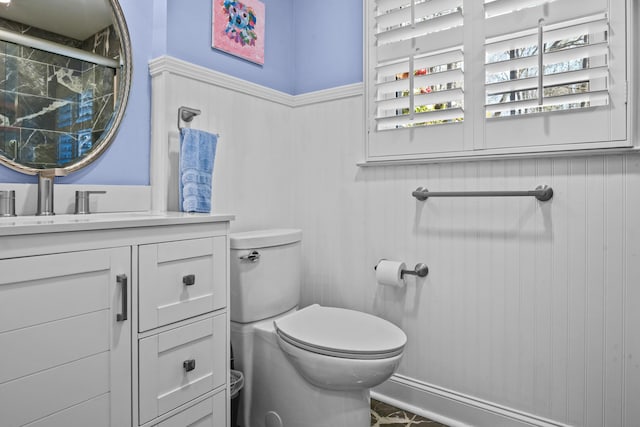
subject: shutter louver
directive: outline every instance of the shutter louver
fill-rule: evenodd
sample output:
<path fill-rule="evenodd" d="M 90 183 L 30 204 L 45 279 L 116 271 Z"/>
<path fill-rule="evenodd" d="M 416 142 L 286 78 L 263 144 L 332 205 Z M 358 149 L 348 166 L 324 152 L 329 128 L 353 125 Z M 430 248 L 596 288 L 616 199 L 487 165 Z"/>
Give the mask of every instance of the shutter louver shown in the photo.
<path fill-rule="evenodd" d="M 374 51 L 375 81 L 372 104 L 375 120 L 375 130 L 380 131 L 463 121 L 463 80 L 462 23 L 462 0 L 376 0 L 375 29 L 376 44 Z"/>
<path fill-rule="evenodd" d="M 606 13 L 597 13 L 579 19 L 557 20 L 548 24 L 541 20 L 535 25 L 525 20 L 527 27 L 498 35 L 489 34 L 485 42 L 485 90 L 486 94 L 485 107 L 487 118 L 493 118 L 606 106 L 609 102 L 609 23 Z M 506 22 L 509 18 L 512 22 L 520 20 L 509 15 L 518 14 L 524 16 L 528 9 L 540 7 L 549 2 L 534 0 L 485 0 L 486 28 L 493 28 L 491 21 Z M 569 1 L 557 0 L 553 3 L 563 7 Z M 510 30 L 515 30 L 512 23 Z M 570 12 L 575 16 L 575 10 Z"/>

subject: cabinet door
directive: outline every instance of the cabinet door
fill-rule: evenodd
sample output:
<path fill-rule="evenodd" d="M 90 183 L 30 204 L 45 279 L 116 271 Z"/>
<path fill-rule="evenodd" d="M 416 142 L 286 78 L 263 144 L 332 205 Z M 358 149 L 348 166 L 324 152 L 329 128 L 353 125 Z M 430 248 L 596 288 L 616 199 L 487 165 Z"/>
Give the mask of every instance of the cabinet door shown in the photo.
<path fill-rule="evenodd" d="M 139 246 L 139 330 L 145 331 L 219 309 L 226 305 L 226 236 L 213 237 Z"/>
<path fill-rule="evenodd" d="M 130 312 L 129 288 L 125 283 L 130 274 L 131 251 L 129 247 L 0 260 L 0 387 L 0 411 L 3 427 L 19 426 L 29 423 L 34 426 L 104 426 L 119 427 L 131 425 L 131 331 L 130 322 L 121 315 Z"/>

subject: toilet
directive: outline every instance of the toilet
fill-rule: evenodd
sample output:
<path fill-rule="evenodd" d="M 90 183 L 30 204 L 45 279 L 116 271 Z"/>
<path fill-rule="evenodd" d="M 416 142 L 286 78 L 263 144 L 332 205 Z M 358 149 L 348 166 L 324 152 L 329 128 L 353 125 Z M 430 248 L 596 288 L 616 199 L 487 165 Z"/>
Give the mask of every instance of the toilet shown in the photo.
<path fill-rule="evenodd" d="M 403 331 L 388 321 L 366 313 L 335 307 L 326 307 L 316 304 L 298 309 L 301 277 L 301 231 L 296 229 L 274 229 L 230 234 L 230 295 L 231 341 L 233 348 L 235 369 L 243 372 L 245 380 L 241 395 L 238 424 L 243 427 L 365 427 L 370 425 L 369 390 L 389 378 L 398 367 L 407 339 Z"/>

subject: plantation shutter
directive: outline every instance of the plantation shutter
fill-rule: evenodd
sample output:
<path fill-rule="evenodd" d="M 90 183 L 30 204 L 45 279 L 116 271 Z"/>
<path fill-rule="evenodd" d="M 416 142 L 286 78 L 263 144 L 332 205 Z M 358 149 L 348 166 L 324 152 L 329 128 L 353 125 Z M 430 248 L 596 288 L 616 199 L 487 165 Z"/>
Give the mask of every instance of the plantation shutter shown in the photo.
<path fill-rule="evenodd" d="M 462 122 L 464 118 L 464 73 L 462 0 L 374 0 L 371 12 L 374 26 L 372 44 L 369 50 L 368 109 L 369 155 L 409 155 L 429 151 L 449 151 L 457 149 L 462 140 L 452 138 L 451 129 L 433 129 Z"/>
<path fill-rule="evenodd" d="M 443 0 L 369 0 L 364 2 L 366 29 L 365 106 L 367 139 L 365 153 L 365 162 L 449 158 L 619 147 L 631 146 L 629 112 L 627 108 L 628 35 L 627 0 Z"/>
<path fill-rule="evenodd" d="M 611 41 L 609 2 L 601 0 L 582 0 L 577 8 L 576 1 L 566 0 L 545 1 L 535 0 L 484 0 L 485 28 L 485 101 L 487 148 L 565 144 L 626 138 L 625 125 L 616 128 L 616 123 L 624 123 L 626 94 L 624 84 L 626 79 L 624 67 L 613 68 L 615 56 Z"/>

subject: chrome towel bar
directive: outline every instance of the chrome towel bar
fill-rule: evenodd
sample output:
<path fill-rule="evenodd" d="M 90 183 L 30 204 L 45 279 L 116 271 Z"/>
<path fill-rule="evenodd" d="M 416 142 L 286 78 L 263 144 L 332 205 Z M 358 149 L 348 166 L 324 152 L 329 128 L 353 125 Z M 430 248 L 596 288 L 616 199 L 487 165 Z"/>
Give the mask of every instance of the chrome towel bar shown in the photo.
<path fill-rule="evenodd" d="M 448 191 L 442 192 L 432 192 L 423 187 L 418 187 L 412 194 L 417 200 L 424 201 L 431 197 L 517 197 L 532 196 L 541 201 L 549 201 L 553 196 L 553 189 L 546 185 L 539 185 L 534 190 L 526 191 L 470 191 L 452 192 Z"/>

